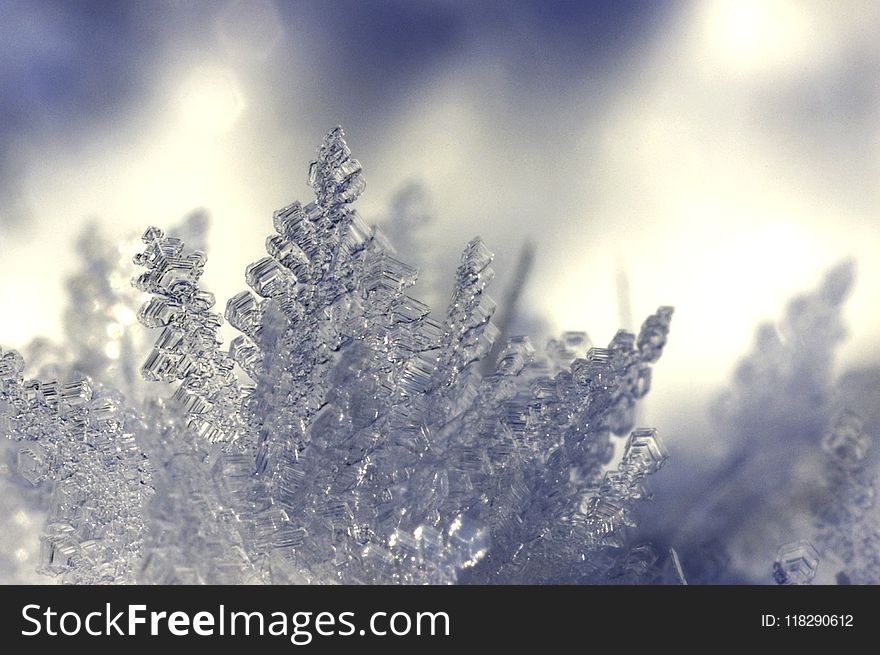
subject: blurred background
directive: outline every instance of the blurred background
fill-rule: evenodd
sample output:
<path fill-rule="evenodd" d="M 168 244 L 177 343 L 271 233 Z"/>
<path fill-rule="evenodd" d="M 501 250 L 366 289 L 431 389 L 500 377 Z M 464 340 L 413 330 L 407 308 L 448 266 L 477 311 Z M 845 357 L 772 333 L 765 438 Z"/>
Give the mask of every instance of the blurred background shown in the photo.
<path fill-rule="evenodd" d="M 211 214 L 205 282 L 222 300 L 244 288 L 244 267 L 261 256 L 273 211 L 295 199 L 309 200 L 306 167 L 326 131 L 341 124 L 369 185 L 357 207 L 368 223 L 388 223 L 401 203 L 416 204 L 418 230 L 401 257 L 423 265 L 423 292 L 439 306 L 447 294 L 461 248 L 478 233 L 495 252 L 499 302 L 522 269 L 524 247 L 535 253 L 512 324 L 548 336 L 563 330 L 585 330 L 601 346 L 621 327 L 634 328 L 660 304 L 676 306 L 672 334 L 640 419 L 659 428 L 679 462 L 697 462 L 718 447 L 711 405 L 751 346 L 757 324 L 780 317 L 790 296 L 817 285 L 828 268 L 850 257 L 857 263 L 856 283 L 843 311 L 848 333 L 832 364 L 839 371 L 876 363 L 879 332 L 876 296 L 880 274 L 880 5 L 874 1 L 818 2 L 783 0 L 630 1 L 282 0 L 165 1 L 0 0 L 0 345 L 22 348 L 36 335 L 63 342 L 64 280 L 79 266 L 74 241 L 90 219 L 115 240 L 153 225 L 170 226 L 197 207 Z"/>

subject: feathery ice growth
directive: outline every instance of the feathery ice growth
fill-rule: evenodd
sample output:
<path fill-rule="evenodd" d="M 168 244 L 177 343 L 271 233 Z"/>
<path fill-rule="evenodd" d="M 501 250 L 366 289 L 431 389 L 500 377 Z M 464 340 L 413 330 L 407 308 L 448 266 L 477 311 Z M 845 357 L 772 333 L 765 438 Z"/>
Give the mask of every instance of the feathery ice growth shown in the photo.
<path fill-rule="evenodd" d="M 668 457 L 654 429 L 633 428 L 635 403 L 650 389 L 651 369 L 665 345 L 673 309 L 662 307 L 645 321 L 638 336 L 621 330 L 607 347 L 591 347 L 584 333 L 567 333 L 538 350 L 523 336 L 495 347 L 494 305 L 487 294 L 493 256 L 479 238 L 465 248 L 445 315 L 434 318 L 425 304 L 408 295 L 418 271 L 402 261 L 379 228 L 369 227 L 352 207 L 366 183 L 338 127 L 327 135 L 307 173 L 316 198 L 308 204 L 294 203 L 276 212 L 266 255 L 246 268 L 249 288 L 227 301 L 224 317 L 214 311 L 214 296 L 199 286 L 207 256 L 151 226 L 134 261 L 144 269 L 133 285 L 150 296 L 136 317 L 157 336 L 140 372 L 146 380 L 175 386 L 157 397 L 135 393 L 123 366 L 109 364 L 138 350 L 139 336 L 108 352 L 82 349 L 69 366 L 47 367 L 62 379 L 25 379 L 25 361 L 14 351 L 0 355 L 0 431 L 12 440 L 3 453 L 26 480 L 40 489 L 46 517 L 38 569 L 67 583 L 511 583 L 684 582 L 675 552 L 631 541 L 637 504 L 652 497 L 648 479 Z M 108 321 L 134 294 L 88 279 L 83 283 L 113 299 L 93 305 Z M 241 333 L 225 349 L 217 332 L 224 318 Z M 616 437 L 626 439 L 613 469 Z"/>
<path fill-rule="evenodd" d="M 876 399 L 880 386 L 880 369 L 864 362 L 838 373 L 837 352 L 845 337 L 843 309 L 854 279 L 854 261 L 845 261 L 829 270 L 816 288 L 793 297 L 779 321 L 758 326 L 752 350 L 741 360 L 729 385 L 720 395 L 711 414 L 713 435 L 701 435 L 707 451 L 722 451 L 713 459 L 691 449 L 682 449 L 678 468 L 689 471 L 689 476 L 667 476 L 658 483 L 657 502 L 640 525 L 646 539 L 672 545 L 682 557 L 690 584 L 808 584 L 880 584 L 880 517 L 876 500 L 880 483 L 877 476 L 880 454 L 871 442 L 880 425 Z"/>

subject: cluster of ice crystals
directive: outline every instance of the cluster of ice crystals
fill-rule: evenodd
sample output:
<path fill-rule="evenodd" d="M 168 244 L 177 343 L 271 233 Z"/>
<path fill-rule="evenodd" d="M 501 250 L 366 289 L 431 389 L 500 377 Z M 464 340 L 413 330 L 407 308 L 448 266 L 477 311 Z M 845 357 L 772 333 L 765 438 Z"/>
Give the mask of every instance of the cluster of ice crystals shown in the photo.
<path fill-rule="evenodd" d="M 184 335 L 161 341 L 144 370 L 188 383 L 192 362 L 203 362 L 197 378 L 201 398 L 222 394 L 224 423 L 211 420 L 210 412 L 221 403 L 185 405 L 190 425 L 208 420 L 220 430 L 212 440 L 228 444 L 218 457 L 225 481 L 247 557 L 273 581 L 407 582 L 504 581 L 587 580 L 615 558 L 590 563 L 593 554 L 624 553 L 623 529 L 632 524 L 631 503 L 651 496 L 645 481 L 667 457 L 654 430 L 634 431 L 617 471 L 605 471 L 613 453 L 612 434 L 625 435 L 632 429 L 633 404 L 648 390 L 651 368 L 665 342 L 672 310 L 664 308 L 647 320 L 640 336 L 620 332 L 609 347 L 586 350 L 584 340 L 571 340 L 569 358 L 537 358 L 527 338 L 510 339 L 487 376 L 480 369 L 498 334 L 491 320 L 496 307 L 485 291 L 492 278 L 492 253 L 476 238 L 464 250 L 445 317 L 434 320 L 427 305 L 405 293 L 416 282 L 417 270 L 401 261 L 379 229 L 368 227 L 351 205 L 365 188 L 361 171 L 338 128 L 327 135 L 308 174 L 316 199 L 306 205 L 296 202 L 276 212 L 266 255 L 246 269 L 250 289 L 228 301 L 225 318 L 242 333 L 231 342 L 227 360 L 216 347 L 216 321 L 197 286 L 204 259 L 152 228 L 145 235 L 149 250 L 138 260 L 150 269 L 137 283 L 157 295 L 139 314 L 148 324 L 155 315 Z M 235 361 L 254 383 L 253 390 L 236 388 L 227 361 Z"/>
<path fill-rule="evenodd" d="M 419 271 L 401 260 L 378 228 L 368 226 L 352 206 L 366 185 L 339 127 L 327 135 L 307 175 L 316 199 L 277 210 L 264 255 L 244 271 L 249 288 L 227 302 L 224 318 L 241 333 L 225 349 L 217 333 L 224 317 L 213 311 L 215 297 L 200 286 L 206 254 L 152 226 L 133 262 L 144 269 L 132 285 L 150 296 L 135 316 L 157 336 L 140 370 L 145 380 L 176 385 L 167 398 L 142 400 L 127 372 L 139 341 L 127 329 L 126 305 L 133 295 L 118 285 L 119 267 L 101 257 L 74 285 L 79 296 L 95 294 L 99 301 L 73 308 L 74 319 L 109 335 L 105 343 L 91 336 L 59 370 L 66 381 L 25 381 L 21 356 L 5 352 L 0 360 L 0 430 L 20 444 L 15 463 L 21 478 L 50 489 L 51 505 L 44 534 L 41 570 L 74 582 L 246 583 L 374 582 L 379 583 L 684 581 L 676 553 L 629 542 L 637 504 L 652 497 L 648 479 L 668 457 L 654 429 L 634 429 L 634 405 L 650 389 L 651 369 L 666 341 L 673 310 L 664 307 L 647 319 L 638 335 L 620 331 L 606 348 L 591 347 L 584 333 L 569 333 L 537 351 L 525 336 L 500 340 L 488 287 L 493 277 L 492 254 L 478 237 L 465 247 L 446 312 L 435 318 L 426 304 L 409 295 Z M 610 470 L 616 436 L 626 440 L 616 469 Z M 95 235 L 85 237 L 82 247 L 94 251 Z"/>
<path fill-rule="evenodd" d="M 795 573 L 794 581 L 807 582 L 813 577 L 820 555 L 836 573 L 836 581 L 841 584 L 878 584 L 880 580 L 880 518 L 875 507 L 878 487 L 877 460 L 872 451 L 873 438 L 866 429 L 860 413 L 847 406 L 838 390 L 826 393 L 830 398 L 823 403 L 816 403 L 824 415 L 824 429 L 811 445 L 809 452 L 824 455 L 820 462 L 822 475 L 812 483 L 817 489 L 809 506 L 814 525 L 812 541 L 818 547 L 804 552 L 804 561 L 810 564 L 805 570 L 813 572 L 800 581 Z M 851 266 L 842 266 L 830 273 L 816 297 L 836 306 L 851 282 Z M 778 582 L 786 582 L 791 575 L 780 577 L 774 564 L 774 576 Z M 839 327 L 829 335 L 841 335 Z M 861 407 L 859 411 L 871 411 L 873 407 Z M 794 306 L 803 306 L 802 301 Z"/>
<path fill-rule="evenodd" d="M 877 369 L 870 367 L 834 376 L 835 349 L 846 336 L 841 311 L 855 274 L 852 261 L 831 268 L 815 289 L 792 298 L 780 323 L 759 326 L 752 351 L 741 361 L 728 391 L 720 398 L 712 419 L 722 455 L 714 469 L 695 458 L 684 466 L 697 472 L 690 478 L 665 478 L 656 513 L 645 521 L 645 538 L 674 545 L 682 554 L 691 583 L 765 583 L 771 579 L 781 583 L 833 582 L 880 583 L 880 530 L 876 502 L 878 456 L 871 443 L 879 425 L 876 400 L 880 379 Z"/>
<path fill-rule="evenodd" d="M 835 417 L 820 443 L 828 459 L 825 481 L 826 491 L 814 504 L 817 531 L 816 542 L 824 556 L 837 565 L 837 582 L 843 584 L 877 584 L 880 580 L 880 518 L 877 513 L 876 498 L 880 487 L 875 468 L 867 464 L 873 440 L 865 431 L 861 418 L 853 411 L 845 409 Z"/>
<path fill-rule="evenodd" d="M 245 549 L 242 533 L 242 523 L 232 506 L 228 487 L 242 476 L 251 474 L 250 466 L 236 467 L 236 455 L 222 456 L 216 446 L 186 427 L 187 421 L 180 404 L 172 402 L 152 401 L 145 411 L 144 420 L 150 427 L 141 441 L 150 458 L 154 471 L 153 481 L 157 492 L 150 498 L 145 510 L 148 529 L 144 539 L 143 555 L 138 565 L 137 578 L 139 583 L 162 584 L 237 584 L 263 581 Z"/>
<path fill-rule="evenodd" d="M 18 470 L 22 477 L 35 486 L 50 480 L 52 487 L 47 523 L 41 541 L 39 568 L 45 574 L 61 577 L 64 582 L 131 582 L 140 556 L 145 528 L 142 509 L 150 490 L 150 469 L 132 431 L 134 422 L 119 397 L 94 386 L 88 379 L 75 379 L 68 382 L 27 380 L 23 377 L 24 361 L 18 353 L 12 351 L 0 354 L 0 428 L 5 436 L 20 443 L 17 458 Z"/>
<path fill-rule="evenodd" d="M 844 411 L 837 416 L 822 439 L 821 445 L 823 449 L 834 462 L 843 469 L 852 470 L 857 468 L 864 462 L 872 442 L 871 436 L 864 431 L 863 422 L 857 414 L 851 411 Z"/>
<path fill-rule="evenodd" d="M 152 227 L 146 230 L 142 238 L 147 248 L 135 256 L 134 262 L 148 269 L 133 282 L 137 288 L 154 296 L 136 314 L 141 323 L 148 328 L 159 328 L 161 332 L 140 372 L 146 380 L 166 382 L 181 381 L 173 397 L 187 412 L 190 428 L 208 441 L 236 441 L 241 430 L 238 411 L 244 392 L 233 373 L 234 360 L 221 349 L 217 332 L 222 322 L 220 315 L 209 311 L 215 303 L 214 295 L 197 287 L 207 256 L 201 251 L 184 252 L 182 239 L 165 236 L 161 230 Z"/>

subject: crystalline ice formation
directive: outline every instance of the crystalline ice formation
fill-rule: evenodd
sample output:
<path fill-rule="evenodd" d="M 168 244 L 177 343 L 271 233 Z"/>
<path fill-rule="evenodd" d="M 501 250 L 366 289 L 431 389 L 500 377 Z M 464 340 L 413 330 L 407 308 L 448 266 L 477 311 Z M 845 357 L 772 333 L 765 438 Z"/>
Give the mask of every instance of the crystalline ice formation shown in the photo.
<path fill-rule="evenodd" d="M 874 501 L 878 460 L 870 444 L 876 430 L 876 388 L 865 384 L 865 379 L 879 379 L 876 370 L 861 370 L 855 386 L 859 393 L 841 394 L 841 380 L 833 376 L 834 354 L 845 333 L 842 318 L 843 301 L 853 281 L 854 265 L 846 261 L 829 271 L 816 289 L 792 299 L 780 324 L 759 327 L 752 352 L 742 360 L 728 392 L 721 398 L 713 417 L 713 427 L 721 439 L 724 455 L 716 469 L 685 479 L 671 481 L 679 488 L 664 487 L 657 513 L 664 525 L 648 516 L 644 537 L 674 545 L 682 554 L 692 583 L 766 583 L 777 545 L 807 538 L 823 561 L 819 575 L 823 584 L 834 580 L 867 583 L 880 583 L 880 534 Z M 871 426 L 861 420 L 866 411 L 875 417 Z M 754 557 L 754 553 L 764 551 L 767 558 Z"/>
<path fill-rule="evenodd" d="M 52 557 L 59 534 L 64 538 L 59 548 L 75 552 L 68 566 L 39 564 L 44 573 L 60 572 L 58 579 L 68 582 L 133 581 L 140 568 L 137 560 L 146 546 L 139 523 L 148 524 L 150 516 L 140 516 L 142 505 L 131 503 L 125 523 L 130 544 L 117 552 L 111 552 L 113 535 L 104 524 L 110 515 L 88 509 L 78 511 L 70 502 L 73 486 L 81 496 L 75 503 L 104 503 L 102 488 L 115 497 L 114 489 L 128 484 L 122 477 L 134 474 L 128 465 L 120 466 L 109 457 L 101 468 L 89 454 L 74 476 L 48 465 L 53 457 L 83 457 L 67 440 L 86 433 L 74 428 L 60 441 L 41 434 L 44 409 L 27 409 L 17 417 L 16 429 L 23 442 L 0 439 L 0 495 L 5 509 L 0 513 L 0 573 L 3 582 L 33 582 L 40 555 L 40 532 L 46 545 L 42 556 Z M 63 317 L 67 341 L 64 348 L 39 337 L 26 346 L 27 377 L 35 375 L 46 383 L 26 382 L 28 393 L 35 397 L 40 388 L 53 389 L 54 380 L 88 381 L 94 395 L 107 399 L 108 406 L 93 415 L 97 421 L 112 421 L 108 413 L 123 405 L 139 406 L 149 386 L 139 378 L 138 369 L 146 347 L 146 334 L 134 315 L 142 296 L 130 284 L 133 242 L 112 243 L 91 222 L 84 227 L 77 240 L 79 268 L 66 282 L 68 301 Z M 128 409 L 125 418 L 125 436 L 107 429 L 99 441 L 98 434 L 88 434 L 85 449 L 114 447 L 135 448 L 129 441 L 133 433 L 140 448 L 158 424 L 145 422 Z M 195 212 L 172 230 L 195 244 L 203 242 L 206 222 L 203 212 Z M 0 409 L 0 424 L 7 436 L 13 437 L 11 406 Z M 80 534 L 107 534 L 100 543 L 75 535 L 67 538 L 63 524 L 74 526 Z M 138 493 L 151 495 L 146 483 Z M 186 440 L 184 434 L 177 434 L 177 443 Z M 128 492 L 128 503 L 135 491 L 133 485 Z M 121 535 L 123 529 L 118 525 L 111 529 Z M 75 479 L 88 479 L 88 485 L 82 485 Z M 168 490 L 163 488 L 162 498 L 168 497 Z M 72 511 L 73 517 L 58 513 Z M 114 504 L 107 512 L 120 509 Z M 76 554 L 80 549 L 90 557 Z M 155 458 L 161 451 L 150 451 Z"/>
<path fill-rule="evenodd" d="M 821 446 L 828 455 L 840 467 L 846 469 L 855 469 L 864 461 L 872 442 L 872 438 L 864 430 L 862 421 L 854 412 L 846 411 L 837 416 L 822 439 Z"/>
<path fill-rule="evenodd" d="M 874 467 L 866 466 L 873 440 L 865 433 L 861 417 L 849 410 L 843 410 L 832 422 L 822 440 L 822 447 L 827 457 L 827 466 L 825 470 L 825 492 L 816 501 L 813 508 L 817 529 L 816 542 L 823 556 L 832 564 L 837 565 L 837 582 L 847 584 L 878 584 L 880 580 L 880 521 L 876 509 L 876 498 L 880 484 Z"/>
<path fill-rule="evenodd" d="M 585 339 L 569 340 L 569 350 L 538 358 L 527 338 L 510 338 L 488 376 L 480 368 L 497 335 L 486 287 L 492 278 L 491 253 L 478 238 L 465 248 L 445 317 L 434 320 L 427 306 L 405 293 L 416 281 L 417 270 L 399 260 L 380 230 L 368 227 L 351 206 L 366 185 L 339 128 L 328 134 L 308 172 L 317 199 L 305 205 L 296 202 L 274 213 L 275 233 L 266 240 L 268 255 L 247 268 L 245 279 L 253 291 L 239 293 L 227 302 L 225 317 L 240 332 L 225 354 L 218 347 L 219 316 L 210 312 L 213 298 L 197 286 L 205 258 L 152 227 L 143 235 L 147 248 L 135 261 L 147 268 L 136 284 L 155 296 L 138 313 L 143 323 L 163 330 L 143 370 L 147 378 L 181 382 L 173 398 L 198 441 L 209 454 L 182 463 L 233 508 L 225 524 L 242 556 L 224 568 L 275 582 L 525 582 L 602 580 L 627 552 L 625 529 L 633 524 L 632 503 L 651 497 L 647 479 L 667 457 L 654 430 L 633 431 L 617 470 L 606 471 L 614 449 L 610 436 L 630 433 L 635 402 L 649 390 L 651 366 L 664 346 L 673 310 L 664 307 L 646 321 L 640 334 L 618 333 L 608 348 L 586 348 Z M 164 579 L 218 579 L 201 565 L 188 566 L 160 547 Z M 254 385 L 238 383 L 233 361 Z M 186 472 L 174 476 L 186 484 Z"/>
<path fill-rule="evenodd" d="M 775 581 L 779 584 L 808 584 L 815 576 L 819 563 L 819 556 L 813 545 L 806 541 L 800 541 L 780 546 L 773 567 L 773 574 Z"/>
<path fill-rule="evenodd" d="M 49 507 L 39 569 L 69 583 L 131 582 L 162 583 L 321 582 L 435 583 L 474 582 L 683 582 L 677 556 L 628 539 L 636 504 L 651 497 L 648 479 L 667 458 L 655 430 L 633 428 L 635 403 L 649 391 L 651 369 L 665 343 L 673 310 L 664 307 L 646 320 L 639 335 L 620 331 L 607 348 L 591 347 L 585 333 L 569 333 L 537 352 L 526 337 L 499 340 L 487 287 L 492 278 L 492 254 L 479 238 L 466 245 L 446 313 L 434 319 L 427 305 L 408 295 L 418 271 L 400 260 L 380 230 L 367 226 L 352 206 L 366 185 L 339 128 L 328 134 L 308 172 L 316 200 L 277 210 L 266 256 L 247 267 L 245 278 L 251 289 L 230 298 L 224 317 L 241 333 L 223 350 L 213 296 L 199 285 L 207 257 L 180 238 L 149 227 L 134 262 L 143 268 L 133 287 L 152 296 L 135 315 L 156 336 L 140 372 L 146 380 L 177 385 L 169 398 L 147 400 L 130 373 L 142 340 L 128 329 L 133 291 L 120 285 L 119 253 L 90 231 L 80 241 L 86 269 L 71 281 L 72 305 L 66 318 L 73 346 L 52 365 L 53 348 L 33 348 L 42 380 L 25 380 L 23 359 L 15 352 L 0 353 L 0 432 L 9 438 L 3 454 L 24 486 L 36 485 Z M 615 436 L 627 437 L 619 463 L 610 471 Z M 188 237 L 199 247 L 204 226 L 190 220 Z"/>
<path fill-rule="evenodd" d="M 138 582 L 153 584 L 226 584 L 257 583 L 263 580 L 244 548 L 240 519 L 232 508 L 228 487 L 253 471 L 249 461 L 244 468 L 234 456 L 220 457 L 213 445 L 186 427 L 186 420 L 176 402 L 156 401 L 147 406 L 144 419 L 150 429 L 144 432 L 141 442 L 149 456 L 153 469 L 153 487 L 158 491 L 149 498 L 145 510 L 148 528 L 144 538 L 143 555 L 136 572 Z"/>
<path fill-rule="evenodd" d="M 60 576 L 66 582 L 132 582 L 135 565 L 140 555 L 144 529 L 142 507 L 149 492 L 149 466 L 132 433 L 132 419 L 117 397 L 96 387 L 86 378 L 67 382 L 23 380 L 24 361 L 15 351 L 0 354 L 0 427 L 5 436 L 23 443 L 18 452 L 18 471 L 34 486 L 48 479 L 54 481 L 47 525 L 42 538 L 39 569 L 45 574 Z"/>

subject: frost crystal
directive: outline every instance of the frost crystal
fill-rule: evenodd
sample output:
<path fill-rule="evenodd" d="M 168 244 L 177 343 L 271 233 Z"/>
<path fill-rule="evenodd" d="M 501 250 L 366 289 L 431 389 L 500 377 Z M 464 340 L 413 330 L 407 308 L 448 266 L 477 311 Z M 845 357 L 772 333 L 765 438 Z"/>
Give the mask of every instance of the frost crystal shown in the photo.
<path fill-rule="evenodd" d="M 863 423 L 857 414 L 848 410 L 835 418 L 833 425 L 831 425 L 822 439 L 821 445 L 823 449 L 836 464 L 845 469 L 851 470 L 857 468 L 865 459 L 873 439 L 863 430 Z"/>
<path fill-rule="evenodd" d="M 140 555 L 144 529 L 142 507 L 149 492 L 149 468 L 132 431 L 132 419 L 118 397 L 96 388 L 85 378 L 67 382 L 23 380 L 23 358 L 13 351 L 0 355 L 0 423 L 6 436 L 25 444 L 18 452 L 18 470 L 28 482 L 36 486 L 48 478 L 54 482 L 46 528 L 41 540 L 40 571 L 50 575 L 61 575 L 65 582 L 132 582 L 136 563 Z"/>
<path fill-rule="evenodd" d="M 702 583 L 768 583 L 775 550 L 782 544 L 771 571 L 776 582 L 809 583 L 816 574 L 820 583 L 880 583 L 880 523 L 876 512 L 877 456 L 872 444 L 877 428 L 876 394 L 880 377 L 874 368 L 833 376 L 835 347 L 843 340 L 842 306 L 853 279 L 853 264 L 845 261 L 828 272 L 816 290 L 794 297 L 779 325 L 764 324 L 758 329 L 753 351 L 741 361 L 729 390 L 720 400 L 714 415 L 714 427 L 723 440 L 724 458 L 714 470 L 685 480 L 673 480 L 679 489 L 664 488 L 665 497 L 658 508 L 663 527 L 649 517 L 647 534 L 656 541 L 668 541 L 681 551 L 691 581 Z"/>
<path fill-rule="evenodd" d="M 800 541 L 781 546 L 778 551 L 776 561 L 773 566 L 773 574 L 775 581 L 779 584 L 807 584 L 814 578 L 819 562 L 819 556 L 812 544 L 806 541 Z"/>
<path fill-rule="evenodd" d="M 128 581 L 176 583 L 301 582 L 385 583 L 683 581 L 677 554 L 630 542 L 637 504 L 652 497 L 648 479 L 668 457 L 654 429 L 633 429 L 635 404 L 650 388 L 651 368 L 665 345 L 673 310 L 664 307 L 646 320 L 638 336 L 621 330 L 606 348 L 591 347 L 584 333 L 569 333 L 537 352 L 526 337 L 513 337 L 496 346 L 495 305 L 487 294 L 493 255 L 478 237 L 465 247 L 446 314 L 434 319 L 427 305 L 408 295 L 419 271 L 400 260 L 380 229 L 368 226 L 352 206 L 366 186 L 361 170 L 338 127 L 327 135 L 307 176 L 316 198 L 307 204 L 295 202 L 275 212 L 266 254 L 244 271 L 249 288 L 228 300 L 224 316 L 240 333 L 224 350 L 217 333 L 223 318 L 213 310 L 214 296 L 199 286 L 207 257 L 156 227 L 147 228 L 134 262 L 144 269 L 133 285 L 151 296 L 136 316 L 157 338 L 140 371 L 145 379 L 177 385 L 169 397 L 125 409 L 124 401 L 82 377 L 66 384 L 23 381 L 19 356 L 4 354 L 0 422 L 10 436 L 27 443 L 18 456 L 19 470 L 26 480 L 56 479 L 42 568 L 71 582 Z M 627 437 L 619 463 L 613 470 L 614 437 Z"/>

